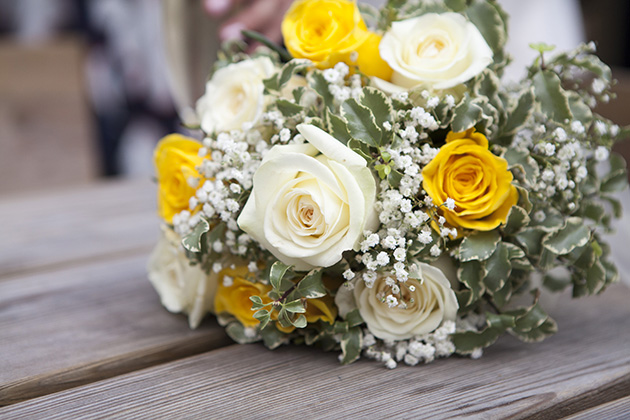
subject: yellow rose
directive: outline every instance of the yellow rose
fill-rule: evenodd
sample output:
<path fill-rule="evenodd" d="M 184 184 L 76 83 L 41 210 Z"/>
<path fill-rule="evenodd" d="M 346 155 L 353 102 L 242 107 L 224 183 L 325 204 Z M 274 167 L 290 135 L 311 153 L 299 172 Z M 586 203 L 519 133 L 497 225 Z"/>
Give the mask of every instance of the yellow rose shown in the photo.
<path fill-rule="evenodd" d="M 260 296 L 264 305 L 273 301 L 266 295 L 272 289 L 270 285 L 250 282 L 246 278 L 249 272 L 246 266 L 232 268 L 222 270 L 219 274 L 218 288 L 215 298 L 214 309 L 217 314 L 226 313 L 233 315 L 238 321 L 246 327 L 256 327 L 259 321 L 253 317 L 252 302 L 249 298 L 252 296 Z M 230 277 L 232 280 L 230 287 L 224 284 L 226 276 Z"/>
<path fill-rule="evenodd" d="M 337 309 L 331 296 L 327 295 L 317 299 L 309 299 L 306 303 L 306 311 L 304 314 L 308 323 L 314 323 L 320 320 L 329 324 L 333 324 L 337 314 Z M 282 327 L 280 323 L 276 323 L 277 329 L 283 332 L 289 333 L 296 329 L 292 326 Z M 273 312 L 272 319 L 276 320 L 278 312 Z"/>
<path fill-rule="evenodd" d="M 227 313 L 233 316 L 246 327 L 256 327 L 260 322 L 253 317 L 252 303 L 249 298 L 256 295 L 261 297 L 264 305 L 273 301 L 266 295 L 272 289 L 270 285 L 251 282 L 246 279 L 249 272 L 246 266 L 222 270 L 219 274 L 219 285 L 215 296 L 214 309 L 216 313 Z M 318 299 L 308 299 L 306 306 L 306 313 L 304 313 L 308 323 L 313 323 L 319 320 L 332 324 L 337 316 L 337 311 L 332 298 L 327 295 Z M 286 328 L 276 323 L 277 328 L 281 331 L 287 333 L 291 332 L 296 328 L 292 326 Z M 232 281 L 230 286 L 224 286 L 225 276 L 231 277 Z M 276 322 L 278 312 L 274 310 L 271 317 Z"/>
<path fill-rule="evenodd" d="M 444 204 L 447 198 L 452 198 L 455 202 L 455 210 L 443 209 L 443 215 L 451 226 L 486 231 L 491 230 L 505 222 L 510 208 L 516 204 L 519 196 L 516 188 L 511 184 L 513 177 L 506 160 L 496 156 L 488 150 L 488 142 L 485 136 L 472 128 L 464 132 L 447 134 L 446 143 L 432 160 L 423 170 L 423 187 L 436 205 Z"/>
<path fill-rule="evenodd" d="M 378 49 L 381 37 L 368 31 L 355 2 L 344 0 L 299 0 L 294 2 L 286 14 L 282 23 L 282 32 L 286 46 L 293 57 L 310 59 L 320 69 L 330 68 L 339 62 L 344 62 L 349 65 L 353 64 L 350 60 L 351 53 L 356 51 L 359 55 L 358 65 L 360 70 L 369 76 L 377 76 L 388 80 L 391 73 L 389 66 L 381 59 Z"/>
<path fill-rule="evenodd" d="M 177 134 L 171 134 L 160 140 L 154 152 L 154 162 L 158 185 L 158 213 L 167 223 L 171 223 L 174 215 L 189 208 L 189 200 L 195 193 L 195 189 L 188 184 L 188 178 L 200 177 L 196 167 L 202 163 L 203 159 L 198 154 L 201 144 L 193 139 Z"/>

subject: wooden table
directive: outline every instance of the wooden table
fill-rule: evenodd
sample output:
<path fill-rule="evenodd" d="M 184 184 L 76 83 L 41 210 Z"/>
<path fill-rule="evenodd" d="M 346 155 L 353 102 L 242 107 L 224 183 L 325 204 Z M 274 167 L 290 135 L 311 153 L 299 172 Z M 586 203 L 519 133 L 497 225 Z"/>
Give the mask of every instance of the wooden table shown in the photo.
<path fill-rule="evenodd" d="M 212 318 L 206 320 L 198 330 L 190 331 L 184 316 L 170 314 L 163 308 L 146 277 L 145 262 L 158 236 L 158 222 L 154 210 L 154 187 L 147 181 L 127 181 L 65 191 L 0 198 L 0 419 L 35 418 L 437 418 L 467 417 L 482 418 L 630 418 L 630 289 L 621 284 L 610 287 L 603 296 L 586 298 L 574 303 L 564 294 L 550 311 L 559 324 L 560 333 L 542 343 L 526 345 L 506 336 L 477 360 L 455 357 L 416 367 L 401 366 L 391 371 L 372 361 L 361 361 L 349 366 L 339 366 L 336 354 L 305 347 L 287 347 L 270 352 L 261 345 L 234 345 Z M 624 243 L 630 235 L 630 194 L 626 193 L 626 216 L 621 233 L 614 241 Z M 616 249 L 628 276 L 627 245 Z"/>

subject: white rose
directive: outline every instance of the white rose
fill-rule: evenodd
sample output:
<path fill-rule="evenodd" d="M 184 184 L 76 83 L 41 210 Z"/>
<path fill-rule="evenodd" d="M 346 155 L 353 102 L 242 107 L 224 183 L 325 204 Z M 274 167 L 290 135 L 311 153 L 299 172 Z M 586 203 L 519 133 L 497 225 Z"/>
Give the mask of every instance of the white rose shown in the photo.
<path fill-rule="evenodd" d="M 265 156 L 253 179 L 253 190 L 238 219 L 238 226 L 285 264 L 294 265 L 296 270 L 307 270 L 317 267 L 328 267 L 340 261 L 343 252 L 356 246 L 365 229 L 374 229 L 377 221 L 374 205 L 376 190 L 375 180 L 365 161 L 362 157 L 322 130 L 312 125 L 300 124 L 297 128 L 308 143 L 274 146 Z"/>
<path fill-rule="evenodd" d="M 271 60 L 265 56 L 260 58 L 246 60 L 229 65 L 216 71 L 206 85 L 205 94 L 197 101 L 197 111 L 202 129 L 207 133 L 218 131 L 240 130 L 245 122 L 255 124 L 260 118 L 266 104 L 263 81 L 274 73 L 275 68 Z"/>
<path fill-rule="evenodd" d="M 213 311 L 215 293 L 217 288 L 217 275 L 213 273 L 209 275 L 202 270 L 199 265 L 191 266 L 188 259 L 179 246 L 181 240 L 177 234 L 170 230 L 165 230 L 149 259 L 147 267 L 149 279 L 158 293 L 162 303 L 170 312 L 178 313 L 182 312 L 188 314 L 189 324 L 192 329 L 197 327 L 206 313 Z"/>
<path fill-rule="evenodd" d="M 384 35 L 379 47 L 380 55 L 394 71 L 390 83 L 375 78 L 375 84 L 386 91 L 392 92 L 421 87 L 434 90 L 448 89 L 472 79 L 492 63 L 493 53 L 478 29 L 462 15 L 455 13 L 447 13 L 439 14 L 432 13 L 393 23 L 390 30 Z"/>
<path fill-rule="evenodd" d="M 384 301 L 387 296 L 391 294 L 391 289 L 386 283 L 384 276 L 379 277 L 372 288 L 367 288 L 364 281 L 357 281 L 354 290 L 355 302 L 368 329 L 375 337 L 386 340 L 403 340 L 429 333 L 438 328 L 443 321 L 447 320 L 454 321 L 458 310 L 458 303 L 454 292 L 451 288 L 449 281 L 439 269 L 428 264 L 418 263 L 417 279 L 410 278 L 407 282 L 401 285 L 401 293 L 408 305 L 406 309 L 399 307 L 390 307 Z M 395 296 L 400 301 L 400 294 Z M 416 289 L 411 292 L 410 286 Z"/>

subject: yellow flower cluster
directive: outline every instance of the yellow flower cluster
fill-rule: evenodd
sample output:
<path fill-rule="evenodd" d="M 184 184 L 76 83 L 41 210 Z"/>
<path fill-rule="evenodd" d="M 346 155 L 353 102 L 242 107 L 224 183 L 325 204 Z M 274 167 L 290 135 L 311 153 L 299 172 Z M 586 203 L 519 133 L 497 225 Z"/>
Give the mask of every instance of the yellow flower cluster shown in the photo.
<path fill-rule="evenodd" d="M 246 266 L 238 266 L 234 268 L 223 269 L 219 274 L 218 281 L 219 285 L 215 298 L 214 309 L 217 314 L 224 313 L 232 315 L 245 327 L 255 327 L 260 323 L 253 316 L 251 296 L 260 296 L 264 305 L 273 302 L 267 295 L 271 290 L 271 286 L 265 284 L 252 282 L 247 279 L 249 272 Z M 327 295 L 321 298 L 307 300 L 305 317 L 308 323 L 314 323 L 320 320 L 332 325 L 337 315 L 337 310 L 331 296 Z M 277 321 L 276 326 L 281 332 L 291 333 L 296 327 L 282 327 Z M 271 319 L 276 322 L 278 312 L 273 310 Z M 232 278 L 228 285 L 224 285 L 225 277 Z"/>
<path fill-rule="evenodd" d="M 351 66 L 356 64 L 360 71 L 369 76 L 375 76 L 386 80 L 390 79 L 392 72 L 389 66 L 381 57 L 379 53 L 379 46 L 382 36 L 368 30 L 362 18 L 356 3 L 348 0 L 299 0 L 294 2 L 286 14 L 282 23 L 282 32 L 286 46 L 293 57 L 309 59 L 320 69 L 330 68 L 341 61 Z M 358 53 L 357 62 L 352 61 L 351 53 Z"/>
<path fill-rule="evenodd" d="M 200 178 L 199 173 L 196 168 L 203 162 L 203 158 L 198 155 L 199 150 L 202 146 L 199 142 L 191 138 L 178 134 L 171 134 L 160 140 L 154 152 L 154 163 L 158 185 L 158 213 L 167 223 L 171 223 L 174 215 L 189 208 L 189 200 L 195 193 L 195 189 L 189 185 L 189 178 Z"/>
<path fill-rule="evenodd" d="M 459 227 L 484 231 L 492 230 L 505 222 L 509 211 L 518 201 L 519 195 L 517 189 L 512 185 L 513 175 L 508 169 L 507 161 L 489 151 L 487 138 L 473 129 L 458 133 L 450 132 L 447 136 L 445 145 L 441 147 L 438 153 L 423 170 L 423 187 L 436 205 L 442 205 L 448 197 L 456 201 L 454 210 L 444 210 L 443 214 L 447 222 L 454 227 Z"/>

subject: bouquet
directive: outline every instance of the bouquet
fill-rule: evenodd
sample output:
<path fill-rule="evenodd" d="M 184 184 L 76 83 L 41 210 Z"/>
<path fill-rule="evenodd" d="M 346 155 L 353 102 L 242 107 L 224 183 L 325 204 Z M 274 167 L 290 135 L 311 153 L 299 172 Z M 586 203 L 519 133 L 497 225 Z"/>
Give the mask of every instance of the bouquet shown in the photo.
<path fill-rule="evenodd" d="M 531 44 L 540 53 L 519 84 L 503 83 L 500 77 L 511 58 L 505 52 L 507 15 L 494 0 L 390 1 L 380 10 L 346 0 L 296 0 L 283 18 L 282 29 L 286 50 L 257 34 L 247 34 L 265 44 L 249 56 L 239 42 L 225 44 L 197 107 L 201 141 L 173 133 L 160 141 L 154 155 L 158 187 L 158 207 L 163 234 L 148 264 L 149 277 L 168 311 L 188 313 L 190 327 L 196 328 L 206 313 L 214 314 L 236 343 L 262 342 L 270 349 L 293 342 L 339 351 L 341 363 L 350 363 L 365 355 L 392 368 L 402 361 L 410 366 L 455 354 L 477 356 L 506 332 L 528 343 L 553 335 L 558 327 L 541 306 L 541 292 L 571 289 L 574 297 L 600 293 L 619 277 L 602 236 L 622 211 L 613 194 L 627 186 L 626 161 L 610 151 L 614 142 L 630 133 L 593 112 L 596 103 L 611 100 L 611 70 L 595 56 L 592 42 L 553 56 L 551 45 Z"/>

